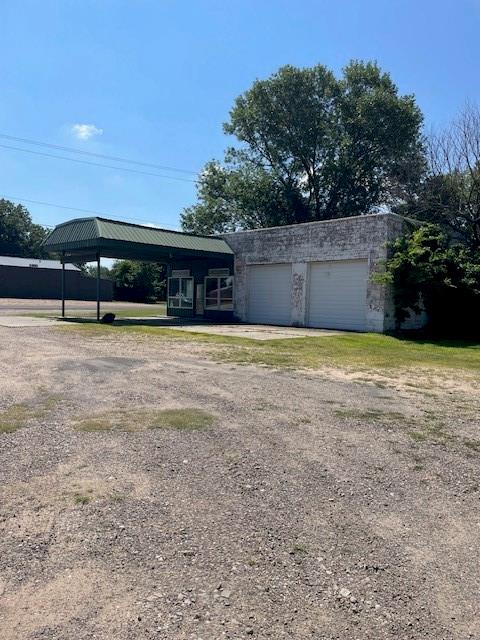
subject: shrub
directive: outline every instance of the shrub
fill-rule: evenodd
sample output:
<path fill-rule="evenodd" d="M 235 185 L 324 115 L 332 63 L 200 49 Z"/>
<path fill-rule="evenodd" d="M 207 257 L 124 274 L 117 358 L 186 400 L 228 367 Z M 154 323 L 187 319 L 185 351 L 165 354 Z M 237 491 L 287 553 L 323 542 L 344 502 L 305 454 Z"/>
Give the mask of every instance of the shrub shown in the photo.
<path fill-rule="evenodd" d="M 468 337 L 480 336 L 480 251 L 456 242 L 454 238 L 449 237 L 438 225 L 426 224 L 396 240 L 392 245 L 392 256 L 386 263 L 385 273 L 378 276 L 377 281 L 392 284 L 394 288 L 395 308 L 397 327 L 408 317 L 409 309 L 420 312 L 423 306 L 428 316 L 428 327 L 435 333 Z"/>

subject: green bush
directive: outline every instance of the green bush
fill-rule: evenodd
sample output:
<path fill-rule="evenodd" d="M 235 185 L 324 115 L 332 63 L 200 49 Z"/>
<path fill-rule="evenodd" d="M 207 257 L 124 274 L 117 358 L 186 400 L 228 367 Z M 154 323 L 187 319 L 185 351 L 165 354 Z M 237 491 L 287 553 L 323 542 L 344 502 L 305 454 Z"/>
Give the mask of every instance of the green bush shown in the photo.
<path fill-rule="evenodd" d="M 164 265 L 150 262 L 139 262 L 128 260 L 118 260 L 113 265 L 110 273 L 115 285 L 115 300 L 127 300 L 135 302 L 155 302 L 165 300 L 166 288 L 166 271 Z"/>
<path fill-rule="evenodd" d="M 480 336 L 480 251 L 457 242 L 436 224 L 425 224 L 392 243 L 392 256 L 386 263 L 385 273 L 378 276 L 377 281 L 392 284 L 394 288 L 395 307 L 397 327 L 408 317 L 410 309 L 418 313 L 424 308 L 428 316 L 428 325 L 431 331 L 441 334 L 463 336 Z"/>

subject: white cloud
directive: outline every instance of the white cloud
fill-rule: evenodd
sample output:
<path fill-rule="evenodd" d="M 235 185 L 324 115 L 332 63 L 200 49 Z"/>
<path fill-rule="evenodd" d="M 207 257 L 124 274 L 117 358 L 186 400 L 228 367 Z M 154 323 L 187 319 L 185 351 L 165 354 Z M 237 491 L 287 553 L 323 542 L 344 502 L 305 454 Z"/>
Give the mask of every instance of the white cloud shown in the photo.
<path fill-rule="evenodd" d="M 99 128 L 92 124 L 79 124 L 75 124 L 71 127 L 71 131 L 76 138 L 80 140 L 87 140 L 95 136 L 103 135 L 103 129 Z"/>

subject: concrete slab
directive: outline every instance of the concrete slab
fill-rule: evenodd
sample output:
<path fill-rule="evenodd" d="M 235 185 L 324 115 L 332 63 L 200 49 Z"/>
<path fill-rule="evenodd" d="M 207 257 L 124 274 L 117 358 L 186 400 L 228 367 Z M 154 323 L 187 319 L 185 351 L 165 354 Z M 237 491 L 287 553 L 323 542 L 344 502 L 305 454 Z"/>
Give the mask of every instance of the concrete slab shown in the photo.
<path fill-rule="evenodd" d="M 53 318 L 45 318 L 22 316 L 16 316 L 0 315 L 0 326 L 12 328 L 29 327 L 44 327 L 53 325 L 57 323 L 57 320 Z"/>
<path fill-rule="evenodd" d="M 188 318 L 178 318 L 158 315 L 149 317 L 139 316 L 120 317 L 115 323 L 120 325 L 133 324 L 162 328 L 171 328 L 181 331 L 231 337 L 247 338 L 255 340 L 273 340 L 290 339 L 302 337 L 318 337 L 336 335 L 344 332 L 307 328 L 272 326 L 274 325 L 261 325 L 212 323 L 205 320 L 196 320 Z M 45 327 L 57 325 L 62 321 L 59 317 L 39 317 L 23 315 L 9 315 L 0 313 L 0 326 L 12 328 Z M 67 316 L 66 320 L 76 320 Z"/>
<path fill-rule="evenodd" d="M 223 336 L 247 338 L 257 340 L 291 339 L 302 337 L 319 337 L 337 335 L 343 332 L 327 330 L 306 328 L 288 327 L 283 327 L 267 325 L 219 324 L 212 325 L 210 324 L 199 323 L 173 327 L 178 330 L 195 333 L 204 333 Z"/>

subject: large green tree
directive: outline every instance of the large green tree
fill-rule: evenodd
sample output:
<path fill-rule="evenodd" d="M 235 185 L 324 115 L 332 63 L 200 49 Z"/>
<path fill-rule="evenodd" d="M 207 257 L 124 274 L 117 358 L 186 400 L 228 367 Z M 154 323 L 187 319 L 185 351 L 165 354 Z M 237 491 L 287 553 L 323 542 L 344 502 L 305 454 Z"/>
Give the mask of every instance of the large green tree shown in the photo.
<path fill-rule="evenodd" d="M 422 115 L 412 96 L 401 96 L 389 75 L 372 62 L 351 61 L 338 78 L 323 65 L 302 69 L 287 65 L 266 80 L 257 80 L 250 89 L 236 99 L 224 131 L 237 138 L 238 145 L 227 150 L 224 163 L 209 162 L 200 176 L 198 186 L 198 203 L 183 211 L 182 220 L 183 229 L 199 232 L 215 232 L 296 223 L 362 214 L 407 198 L 416 186 L 425 167 L 421 133 Z"/>
<path fill-rule="evenodd" d="M 47 235 L 47 230 L 40 225 L 34 224 L 28 211 L 23 205 L 14 203 L 4 199 L 0 199 L 0 255 L 39 258 L 47 256 L 41 244 Z"/>

